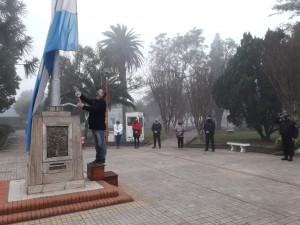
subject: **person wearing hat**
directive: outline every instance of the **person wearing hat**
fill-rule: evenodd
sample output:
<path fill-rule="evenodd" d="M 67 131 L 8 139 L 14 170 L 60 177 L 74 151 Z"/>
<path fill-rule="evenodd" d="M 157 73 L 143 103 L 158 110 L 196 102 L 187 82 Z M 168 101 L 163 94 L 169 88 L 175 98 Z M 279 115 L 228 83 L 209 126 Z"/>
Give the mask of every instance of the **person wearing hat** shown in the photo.
<path fill-rule="evenodd" d="M 161 141 L 160 137 L 162 128 L 161 124 L 158 121 L 158 119 L 155 119 L 155 121 L 152 126 L 153 138 L 153 140 L 154 144 L 152 148 L 156 148 L 156 139 L 158 142 L 159 149 L 161 149 Z"/>
<path fill-rule="evenodd" d="M 139 123 L 137 118 L 136 118 L 132 126 L 134 141 L 135 148 L 139 149 L 137 148 L 139 148 L 139 144 L 140 144 L 139 138 L 142 133 L 142 127 L 140 123 Z"/>
<path fill-rule="evenodd" d="M 123 129 L 123 127 L 119 120 L 116 120 L 116 123 L 114 125 L 114 132 L 115 138 L 117 149 L 121 148 L 120 147 L 121 138 Z"/>
<path fill-rule="evenodd" d="M 212 152 L 216 151 L 215 150 L 214 136 L 215 130 L 215 123 L 210 115 L 208 115 L 204 124 L 204 131 L 206 139 L 206 146 L 204 151 L 208 151 L 209 147 L 209 141 L 211 144 Z"/>
<path fill-rule="evenodd" d="M 275 122 L 277 124 L 279 124 L 279 134 L 281 135 L 282 141 L 282 145 L 284 156 L 281 160 L 286 160 L 291 161 L 293 160 L 294 152 L 294 147 L 293 140 L 297 138 L 299 131 L 299 130 L 296 124 L 287 113 L 283 113 Z"/>

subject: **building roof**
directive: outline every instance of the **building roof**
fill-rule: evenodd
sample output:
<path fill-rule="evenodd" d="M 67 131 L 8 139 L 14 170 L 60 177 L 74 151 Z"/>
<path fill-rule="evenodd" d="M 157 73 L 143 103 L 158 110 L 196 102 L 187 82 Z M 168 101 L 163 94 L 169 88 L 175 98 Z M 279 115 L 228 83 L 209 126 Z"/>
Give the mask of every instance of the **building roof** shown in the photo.
<path fill-rule="evenodd" d="M 13 108 L 11 108 L 2 113 L 0 113 L 0 117 L 19 117 L 19 116 Z"/>

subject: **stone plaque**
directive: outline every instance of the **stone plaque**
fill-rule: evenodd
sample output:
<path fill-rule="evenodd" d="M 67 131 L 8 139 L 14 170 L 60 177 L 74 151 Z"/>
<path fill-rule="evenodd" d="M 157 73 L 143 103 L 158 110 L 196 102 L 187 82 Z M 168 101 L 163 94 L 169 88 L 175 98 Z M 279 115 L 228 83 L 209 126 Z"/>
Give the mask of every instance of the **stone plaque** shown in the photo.
<path fill-rule="evenodd" d="M 47 158 L 60 157 L 68 156 L 68 126 L 47 126 Z"/>

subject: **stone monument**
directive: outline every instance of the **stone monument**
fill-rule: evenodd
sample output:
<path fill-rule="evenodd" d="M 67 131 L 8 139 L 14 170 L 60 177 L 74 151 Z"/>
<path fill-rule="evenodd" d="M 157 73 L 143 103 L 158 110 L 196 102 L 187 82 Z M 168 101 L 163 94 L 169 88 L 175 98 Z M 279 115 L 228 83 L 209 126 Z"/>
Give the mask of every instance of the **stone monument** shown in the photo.
<path fill-rule="evenodd" d="M 48 111 L 41 112 L 43 114 L 34 116 L 32 122 L 31 143 L 26 184 L 27 188 L 27 194 L 43 193 L 53 191 L 77 188 L 84 186 L 83 161 L 81 149 L 81 137 L 80 120 L 79 116 L 72 116 L 70 112 L 63 111 L 63 106 L 50 106 Z"/>

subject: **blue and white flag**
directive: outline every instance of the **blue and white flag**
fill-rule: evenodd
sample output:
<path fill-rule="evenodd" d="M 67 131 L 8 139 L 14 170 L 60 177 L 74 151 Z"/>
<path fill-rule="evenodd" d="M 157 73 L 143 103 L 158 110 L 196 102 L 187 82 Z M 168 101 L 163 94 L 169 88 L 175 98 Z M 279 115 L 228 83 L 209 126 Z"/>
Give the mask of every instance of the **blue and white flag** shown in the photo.
<path fill-rule="evenodd" d="M 27 118 L 26 137 L 26 143 L 25 150 L 28 152 L 30 149 L 31 132 L 32 118 L 33 115 L 36 111 L 39 106 L 44 95 L 45 89 L 47 85 L 49 78 L 52 76 L 53 68 L 57 59 L 55 56 L 57 51 L 61 50 L 68 51 L 78 51 L 78 32 L 77 9 L 77 0 L 52 0 L 52 19 L 46 43 L 37 78 L 33 94 L 32 99 Z"/>

